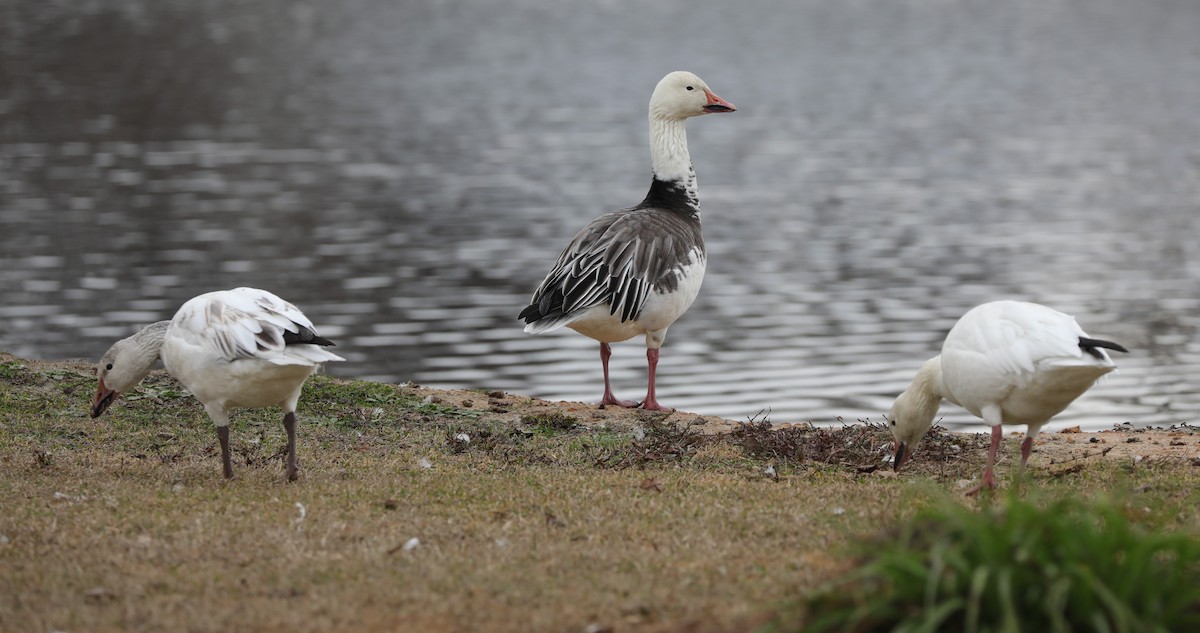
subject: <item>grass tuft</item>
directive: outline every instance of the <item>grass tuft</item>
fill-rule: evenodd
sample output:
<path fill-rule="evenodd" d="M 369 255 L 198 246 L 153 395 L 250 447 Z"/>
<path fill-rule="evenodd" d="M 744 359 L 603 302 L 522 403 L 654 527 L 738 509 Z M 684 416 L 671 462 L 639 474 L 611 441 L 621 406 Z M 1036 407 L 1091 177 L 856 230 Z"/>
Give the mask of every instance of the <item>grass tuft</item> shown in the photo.
<path fill-rule="evenodd" d="M 538 435 L 549 437 L 565 432 L 569 432 L 580 427 L 579 421 L 576 417 L 559 412 L 541 413 L 533 415 L 522 416 L 519 421 L 520 424 L 530 428 L 531 433 Z"/>
<path fill-rule="evenodd" d="M 1130 521 L 1121 507 L 1109 502 L 1056 501 L 1045 508 L 1011 497 L 1000 510 L 973 511 L 953 504 L 940 505 L 912 519 L 900 529 L 864 543 L 867 552 L 847 581 L 811 598 L 806 604 L 807 622 L 801 627 L 778 625 L 771 630 L 816 633 L 824 631 L 966 632 L 1037 631 L 1066 633 L 1079 630 L 1141 632 L 1200 630 L 1200 541 L 1187 535 L 1146 531 Z"/>
<path fill-rule="evenodd" d="M 21 374 L 26 368 L 26 366 L 18 361 L 13 360 L 0 362 L 0 378 L 11 379 L 15 378 Z"/>

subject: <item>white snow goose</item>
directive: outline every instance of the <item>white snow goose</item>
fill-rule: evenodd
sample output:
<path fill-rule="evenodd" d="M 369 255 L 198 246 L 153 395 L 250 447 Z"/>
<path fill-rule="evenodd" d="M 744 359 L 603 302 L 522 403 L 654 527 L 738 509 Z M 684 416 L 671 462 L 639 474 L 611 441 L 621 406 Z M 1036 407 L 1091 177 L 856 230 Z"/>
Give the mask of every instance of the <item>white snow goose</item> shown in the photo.
<path fill-rule="evenodd" d="M 118 396 L 142 382 L 160 357 L 167 371 L 178 380 L 200 401 L 216 426 L 221 448 L 225 478 L 233 477 L 229 445 L 229 412 L 230 408 L 281 406 L 284 412 L 283 421 L 287 435 L 286 477 L 290 482 L 298 477 L 295 448 L 296 407 L 304 381 L 324 362 L 345 360 L 323 348 L 334 343 L 318 335 L 310 320 L 294 305 L 265 290 L 244 287 L 202 294 L 186 302 L 169 321 L 159 321 L 114 344 L 98 363 L 98 386 L 91 412 L 93 418 L 100 416 Z"/>
<path fill-rule="evenodd" d="M 705 272 L 706 258 L 701 232 L 697 184 L 686 141 L 685 120 L 693 116 L 736 111 L 735 107 L 712 92 L 703 80 L 691 72 L 676 71 L 665 76 L 655 87 L 649 103 L 649 132 L 653 177 L 647 197 L 637 206 L 603 215 L 584 227 L 567 246 L 520 315 L 527 333 L 539 334 L 565 326 L 598 341 L 605 385 L 601 405 L 638 406 L 636 402 L 619 400 L 612 394 L 607 363 L 612 352 L 609 344 L 645 334 L 649 372 L 647 394 L 640 406 L 650 410 L 664 410 L 655 397 L 656 366 L 668 327 L 688 309 L 697 296 Z"/>
<path fill-rule="evenodd" d="M 887 417 L 896 445 L 894 468 L 899 470 L 931 426 L 942 398 L 959 405 L 992 426 L 991 443 L 983 481 L 969 493 L 995 487 L 993 467 L 1002 435 L 1001 425 L 1027 425 L 1027 434 L 1021 446 L 1021 469 L 1026 466 L 1034 439 L 1044 424 L 1090 388 L 1100 377 L 1117 368 L 1104 349 L 1128 352 L 1125 347 L 1110 341 L 1089 338 L 1072 317 L 1042 305 L 1016 301 L 995 301 L 976 306 L 961 317 L 948 333 L 940 354 L 924 363 L 908 388 L 896 399 Z"/>

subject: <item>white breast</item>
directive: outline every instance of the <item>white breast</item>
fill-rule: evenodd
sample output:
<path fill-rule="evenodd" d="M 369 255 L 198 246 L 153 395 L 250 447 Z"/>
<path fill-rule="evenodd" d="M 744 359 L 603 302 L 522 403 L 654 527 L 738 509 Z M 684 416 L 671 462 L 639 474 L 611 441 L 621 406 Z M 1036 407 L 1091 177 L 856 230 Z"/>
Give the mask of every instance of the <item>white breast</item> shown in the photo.
<path fill-rule="evenodd" d="M 702 284 L 706 269 L 706 259 L 701 249 L 695 248 L 689 254 L 689 261 L 674 272 L 679 282 L 672 292 L 654 292 L 648 297 L 639 320 L 648 331 L 666 328 L 688 310 L 697 297 Z"/>

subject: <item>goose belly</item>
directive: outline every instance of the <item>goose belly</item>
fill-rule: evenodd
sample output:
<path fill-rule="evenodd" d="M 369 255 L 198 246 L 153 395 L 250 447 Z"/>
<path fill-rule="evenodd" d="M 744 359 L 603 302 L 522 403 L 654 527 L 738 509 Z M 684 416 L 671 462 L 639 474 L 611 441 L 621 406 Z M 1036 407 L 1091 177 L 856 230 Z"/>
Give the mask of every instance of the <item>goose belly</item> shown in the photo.
<path fill-rule="evenodd" d="M 671 273 L 677 276 L 672 290 L 662 292 L 658 287 L 650 292 L 637 318 L 622 323 L 619 315 L 610 314 L 610 305 L 606 304 L 590 308 L 580 317 L 567 325 L 578 332 L 596 340 L 608 343 L 624 341 L 637 335 L 665 330 L 690 308 L 698 295 L 706 269 L 706 260 L 703 254 L 697 250 L 692 253 L 688 262 Z"/>
<path fill-rule="evenodd" d="M 1000 405 L 1003 424 L 1041 424 L 1061 412 L 1094 384 L 1096 380 L 1113 369 L 1113 366 L 1083 365 L 1041 366 L 1033 373 L 1017 375 L 1002 372 L 962 374 L 946 380 L 946 385 L 956 401 L 974 415 L 982 417 L 982 409 L 990 405 Z"/>
<path fill-rule="evenodd" d="M 1065 409 L 1075 400 L 1095 384 L 1096 380 L 1114 368 L 1110 367 L 1083 365 L 1085 366 L 1069 366 L 1039 369 L 1032 380 L 1020 387 L 1013 390 L 1001 403 L 1002 413 L 1004 421 L 1019 424 L 1044 422 Z"/>
<path fill-rule="evenodd" d="M 253 358 L 230 361 L 212 357 L 202 358 L 194 356 L 183 357 L 164 353 L 162 357 L 166 369 L 174 376 L 199 400 L 206 405 L 219 403 L 223 408 L 240 407 L 263 407 L 279 405 L 296 395 L 303 383 L 317 368 L 312 365 L 278 365 L 262 360 Z"/>
<path fill-rule="evenodd" d="M 279 405 L 297 395 L 303 383 L 315 370 L 316 366 L 294 365 L 281 366 L 255 359 L 233 361 L 229 372 L 235 386 L 231 389 L 226 386 L 220 395 L 228 407 L 263 407 Z"/>

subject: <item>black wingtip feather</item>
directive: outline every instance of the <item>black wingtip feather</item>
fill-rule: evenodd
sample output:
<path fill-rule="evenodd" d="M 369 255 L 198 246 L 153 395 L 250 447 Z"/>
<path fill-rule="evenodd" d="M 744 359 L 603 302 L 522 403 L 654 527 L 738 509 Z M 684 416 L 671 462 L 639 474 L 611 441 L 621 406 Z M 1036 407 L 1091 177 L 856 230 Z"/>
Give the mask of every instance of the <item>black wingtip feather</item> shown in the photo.
<path fill-rule="evenodd" d="M 520 312 L 516 319 L 522 320 L 527 324 L 533 323 L 547 319 L 559 317 L 563 315 L 562 307 L 566 298 L 560 289 L 555 289 L 536 298 Z"/>
<path fill-rule="evenodd" d="M 541 319 L 543 315 L 538 305 L 534 304 L 524 308 L 517 317 L 518 320 L 522 320 L 526 323 L 532 323 Z"/>
<path fill-rule="evenodd" d="M 283 338 L 285 345 L 308 344 L 323 346 L 335 346 L 335 344 L 330 340 L 317 334 L 308 328 L 301 326 L 298 332 L 284 331 Z"/>
<path fill-rule="evenodd" d="M 1084 351 L 1098 359 L 1103 359 L 1103 355 L 1097 348 L 1103 348 L 1128 353 L 1128 349 L 1117 343 L 1109 341 L 1084 337 L 1079 337 L 1079 345 Z"/>

